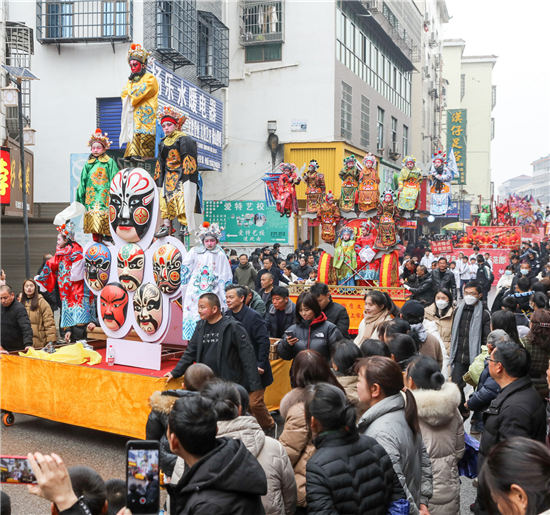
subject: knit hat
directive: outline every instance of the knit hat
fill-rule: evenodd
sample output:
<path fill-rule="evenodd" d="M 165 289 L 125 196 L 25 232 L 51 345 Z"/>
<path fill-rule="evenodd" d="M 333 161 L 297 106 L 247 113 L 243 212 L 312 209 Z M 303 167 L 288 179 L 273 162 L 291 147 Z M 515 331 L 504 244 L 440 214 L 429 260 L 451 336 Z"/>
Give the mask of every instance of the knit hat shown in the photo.
<path fill-rule="evenodd" d="M 405 318 L 409 317 L 417 319 L 424 318 L 424 307 L 419 301 L 415 300 L 407 300 L 403 305 L 401 309 L 401 315 Z"/>

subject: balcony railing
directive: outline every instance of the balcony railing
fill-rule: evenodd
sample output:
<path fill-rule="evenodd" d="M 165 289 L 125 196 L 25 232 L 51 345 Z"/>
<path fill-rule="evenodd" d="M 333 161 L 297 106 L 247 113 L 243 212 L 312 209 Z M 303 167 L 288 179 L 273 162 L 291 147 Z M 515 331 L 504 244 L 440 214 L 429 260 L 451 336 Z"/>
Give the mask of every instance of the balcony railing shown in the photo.
<path fill-rule="evenodd" d="M 197 75 L 199 80 L 210 88 L 210 92 L 229 85 L 229 30 L 213 13 L 206 11 L 198 11 L 198 29 L 199 33 L 198 38 L 199 43 Z"/>
<path fill-rule="evenodd" d="M 36 28 L 38 41 L 43 44 L 53 44 L 81 42 L 129 41 L 132 36 L 132 0 L 36 0 L 36 13 L 37 19 Z"/>
<path fill-rule="evenodd" d="M 243 46 L 258 44 L 273 43 L 279 43 L 284 41 L 284 5 L 283 0 L 276 1 L 272 0 L 260 1 L 242 0 L 240 10 L 241 15 L 240 32 L 240 41 Z"/>

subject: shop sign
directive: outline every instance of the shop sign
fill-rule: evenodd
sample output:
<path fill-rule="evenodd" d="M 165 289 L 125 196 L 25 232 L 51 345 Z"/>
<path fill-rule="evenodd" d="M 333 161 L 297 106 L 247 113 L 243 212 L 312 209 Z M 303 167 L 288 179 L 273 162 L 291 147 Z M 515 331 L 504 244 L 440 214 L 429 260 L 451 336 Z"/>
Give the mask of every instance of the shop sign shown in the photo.
<path fill-rule="evenodd" d="M 10 203 L 11 183 L 11 168 L 10 149 L 6 147 L 1 147 L 0 156 L 0 204 L 4 205 Z"/>
<path fill-rule="evenodd" d="M 466 163 L 467 143 L 466 139 L 467 121 L 467 109 L 449 109 L 447 112 L 447 147 L 449 151 L 453 150 L 458 170 L 458 177 L 454 177 L 458 184 L 466 184 Z"/>

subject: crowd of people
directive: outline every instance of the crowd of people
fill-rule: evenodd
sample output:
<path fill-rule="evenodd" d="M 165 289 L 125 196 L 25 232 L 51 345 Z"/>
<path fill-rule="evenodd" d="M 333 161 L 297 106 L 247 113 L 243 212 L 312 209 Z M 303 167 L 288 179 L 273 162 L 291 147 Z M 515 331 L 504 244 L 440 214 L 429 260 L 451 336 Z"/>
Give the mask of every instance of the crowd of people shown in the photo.
<path fill-rule="evenodd" d="M 157 392 L 150 398 L 151 410 L 146 429 L 147 438 L 160 441 L 160 465 L 168 491 L 168 514 L 228 513 L 308 514 L 398 513 L 451 515 L 460 512 L 460 465 L 465 452 L 465 421 L 471 418 L 471 434 L 479 440 L 477 499 L 470 509 L 475 513 L 550 514 L 550 452 L 547 446 L 550 417 L 550 313 L 548 306 L 550 286 L 550 245 L 524 244 L 520 252 L 512 252 L 505 274 L 498 280 L 494 302 L 488 307 L 493 275 L 491 260 L 474 248 L 474 256 L 460 256 L 463 267 L 423 248 L 408 249 L 402 260 L 400 278 L 413 297 L 398 308 L 388 294 L 374 289 L 366 293 L 363 317 L 356 336 L 350 335 L 350 319 L 345 307 L 332 300 L 328 285 L 312 280 L 319 254 L 306 247 L 283 258 L 277 246 L 248 255 L 228 254 L 235 280 L 224 291 L 228 310 L 223 313 L 219 297 L 212 293 L 202 294 L 198 302 L 199 322 L 180 361 L 165 379 L 183 378 L 182 389 Z M 62 514 L 101 513 L 111 504 L 105 485 L 95 478 L 95 492 L 83 491 L 58 456 L 29 455 L 38 483 L 29 490 L 52 501 Z M 278 414 L 268 412 L 264 399 L 265 390 L 273 381 L 270 356 L 293 361 L 290 370 L 291 391 L 283 397 Z M 23 286 L 25 306 L 19 307 L 9 286 L 0 286 L 2 314 L 14 308 L 13 321 L 41 308 L 37 292 L 27 280 Z M 51 324 L 36 324 L 22 333 L 26 343 L 50 340 Z M 308 285 L 293 303 L 287 285 L 298 282 Z M 2 343 L 4 347 L 4 319 L 2 315 Z"/>

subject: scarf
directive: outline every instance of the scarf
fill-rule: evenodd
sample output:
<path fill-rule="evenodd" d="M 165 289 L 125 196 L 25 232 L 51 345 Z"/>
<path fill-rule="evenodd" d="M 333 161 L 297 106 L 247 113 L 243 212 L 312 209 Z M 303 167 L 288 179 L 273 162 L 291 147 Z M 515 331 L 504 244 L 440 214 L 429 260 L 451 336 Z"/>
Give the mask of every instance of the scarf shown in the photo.
<path fill-rule="evenodd" d="M 411 324 L 411 331 L 414 331 L 418 336 L 419 340 L 423 343 L 426 341 L 427 337 L 427 332 L 422 322 L 417 324 Z"/>
<path fill-rule="evenodd" d="M 473 314 L 470 323 L 468 336 L 470 363 L 472 363 L 477 355 L 481 352 L 481 344 L 484 304 L 479 300 L 475 305 Z M 463 301 L 458 307 L 454 315 L 452 327 L 451 350 L 450 363 L 453 363 L 457 353 L 458 347 L 458 330 L 465 305 Z"/>
<path fill-rule="evenodd" d="M 365 315 L 359 326 L 358 330 L 358 334 L 354 341 L 359 347 L 365 339 L 371 338 L 374 333 L 379 325 L 390 317 L 389 313 L 387 309 L 384 309 L 379 312 L 373 315 Z"/>

